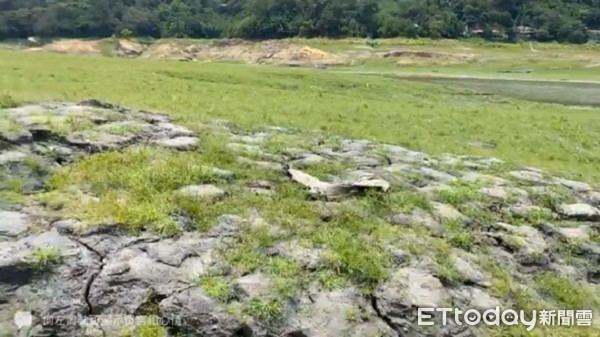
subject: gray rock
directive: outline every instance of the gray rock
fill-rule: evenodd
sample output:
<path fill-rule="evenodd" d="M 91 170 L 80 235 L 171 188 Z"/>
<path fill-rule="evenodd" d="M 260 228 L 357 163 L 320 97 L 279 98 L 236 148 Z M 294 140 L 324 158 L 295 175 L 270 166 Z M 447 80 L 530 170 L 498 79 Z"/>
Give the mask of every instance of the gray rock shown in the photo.
<path fill-rule="evenodd" d="M 317 164 L 324 162 L 326 159 L 323 157 L 319 155 L 311 153 L 303 153 L 300 155 L 296 157 L 300 157 L 299 158 L 292 161 L 291 164 L 292 167 L 301 169 L 304 168 Z"/>
<path fill-rule="evenodd" d="M 240 295 L 247 297 L 265 297 L 272 293 L 273 289 L 270 283 L 270 278 L 265 275 L 261 273 L 256 273 L 254 274 L 250 274 L 243 277 L 239 278 L 235 281 L 234 285 Z"/>
<path fill-rule="evenodd" d="M 454 301 L 452 303 L 459 303 L 461 308 L 471 308 L 483 311 L 502 305 L 498 299 L 492 297 L 487 293 L 478 288 L 474 287 L 469 287 L 468 286 L 448 290 Z"/>
<path fill-rule="evenodd" d="M 191 150 L 197 148 L 199 143 L 199 139 L 192 137 L 175 137 L 177 138 L 172 138 L 156 140 L 154 143 L 157 145 L 167 148 L 179 150 Z"/>
<path fill-rule="evenodd" d="M 447 173 L 436 170 L 431 168 L 426 167 L 422 167 L 420 168 L 419 168 L 418 172 L 424 176 L 428 177 L 437 181 L 443 182 L 445 183 L 455 181 L 457 180 L 457 178 Z"/>
<path fill-rule="evenodd" d="M 247 184 L 246 189 L 250 192 L 257 194 L 262 194 L 271 195 L 276 193 L 276 184 L 273 182 L 261 180 L 254 180 L 256 181 L 252 181 Z"/>
<path fill-rule="evenodd" d="M 296 315 L 288 323 L 281 336 L 290 337 L 334 337 L 345 336 L 352 337 L 375 336 L 391 336 L 396 335 L 377 315 L 370 305 L 363 297 L 357 288 L 349 288 L 342 290 L 336 290 L 327 292 L 323 291 L 315 294 L 311 294 L 310 299 L 304 298 L 301 302 Z"/>
<path fill-rule="evenodd" d="M 276 245 L 275 248 L 280 256 L 290 259 L 298 263 L 301 267 L 306 268 L 310 270 L 315 270 L 319 268 L 323 263 L 322 259 L 323 251 L 322 249 L 308 248 L 302 246 L 295 240 L 291 241 L 282 242 Z"/>
<path fill-rule="evenodd" d="M 484 195 L 492 198 L 499 199 L 505 201 L 511 199 L 509 198 L 514 198 L 523 202 L 527 199 L 528 193 L 523 190 L 518 188 L 510 187 L 494 186 L 496 187 L 487 187 L 481 188 L 480 192 Z"/>
<path fill-rule="evenodd" d="M 523 181 L 535 184 L 547 184 L 547 182 L 542 174 L 538 172 L 528 171 L 511 171 L 513 172 L 509 172 L 509 175 Z"/>
<path fill-rule="evenodd" d="M 591 228 L 586 225 L 575 227 L 557 227 L 556 230 L 559 235 L 564 239 L 570 241 L 570 240 L 585 241 L 589 241 L 591 234 Z"/>
<path fill-rule="evenodd" d="M 244 223 L 244 219 L 236 215 L 230 215 L 226 214 L 221 216 L 217 220 L 218 224 L 209 231 L 207 235 L 210 237 L 220 238 L 229 237 L 233 237 L 237 236 L 241 228 Z"/>
<path fill-rule="evenodd" d="M 563 204 L 558 207 L 557 212 L 561 215 L 570 218 L 580 220 L 586 220 L 595 221 L 600 220 L 600 210 L 590 205 L 581 203 L 579 204 Z"/>
<path fill-rule="evenodd" d="M 89 291 L 89 301 L 96 313 L 129 314 L 135 314 L 151 300 L 150 295 L 164 298 L 184 289 L 187 285 L 179 281 L 180 277 L 178 268 L 161 263 L 151 258 L 149 254 L 133 247 L 123 249 L 110 256 L 107 260 L 103 269 L 94 281 Z"/>
<path fill-rule="evenodd" d="M 188 289 L 184 290 L 165 299 L 159 303 L 161 315 L 174 321 L 183 319 L 188 330 L 186 336 L 199 337 L 220 337 L 243 336 L 253 336 L 252 329 L 242 322 L 230 315 L 226 311 L 221 305 L 204 293 L 202 289 L 198 287 Z"/>
<path fill-rule="evenodd" d="M 10 163 L 20 162 L 24 160 L 28 157 L 25 153 L 17 151 L 6 151 L 8 152 L 4 152 L 0 153 L 0 165 L 2 165 Z"/>
<path fill-rule="evenodd" d="M 508 181 L 505 179 L 489 175 L 479 173 L 475 172 L 466 172 L 460 179 L 466 182 L 480 182 L 486 184 L 490 184 L 496 186 L 504 186 L 508 184 Z"/>
<path fill-rule="evenodd" d="M 400 146 L 387 145 L 388 154 L 388 158 L 391 163 L 405 162 L 408 163 L 426 163 L 430 161 L 430 159 L 428 155 L 424 153 L 409 150 Z"/>
<path fill-rule="evenodd" d="M 181 126 L 175 125 L 169 122 L 162 122 L 155 125 L 160 129 L 163 130 L 167 133 L 169 138 L 180 137 L 191 137 L 196 136 L 194 132 L 186 128 Z"/>
<path fill-rule="evenodd" d="M 370 141 L 366 140 L 355 140 L 345 139 L 341 141 L 340 145 L 341 147 L 344 152 L 348 152 L 353 151 L 362 153 L 367 152 L 370 148 Z"/>
<path fill-rule="evenodd" d="M 299 170 L 289 168 L 287 171 L 292 180 L 293 180 L 309 189 L 311 193 L 333 199 L 358 193 L 362 191 L 371 189 L 385 192 L 389 189 L 390 185 L 388 182 L 382 179 L 371 178 L 359 179 L 358 181 L 351 183 L 332 183 L 324 182 L 315 177 L 312 176 Z"/>
<path fill-rule="evenodd" d="M 453 258 L 454 265 L 457 271 L 462 275 L 464 279 L 470 283 L 478 285 L 482 287 L 490 287 L 491 283 L 488 276 L 487 278 L 480 269 L 476 267 L 471 263 L 464 259 L 458 256 L 454 255 Z"/>
<path fill-rule="evenodd" d="M 582 196 L 585 201 L 594 206 L 599 207 L 600 205 L 600 192 L 595 191 L 591 191 L 586 193 Z"/>
<path fill-rule="evenodd" d="M 178 194 L 186 197 L 198 199 L 212 200 L 221 197 L 225 195 L 225 191 L 213 185 L 195 185 L 183 187 L 178 190 Z"/>
<path fill-rule="evenodd" d="M 381 166 L 381 161 L 378 159 L 373 157 L 359 156 L 353 156 L 351 159 L 357 167 L 376 167 Z"/>
<path fill-rule="evenodd" d="M 443 234 L 444 230 L 443 226 L 433 218 L 430 214 L 425 211 L 420 209 L 416 209 L 409 214 L 393 214 L 390 218 L 390 223 L 394 225 L 405 226 L 409 226 L 414 225 L 423 226 L 427 228 L 435 235 L 439 235 Z"/>
<path fill-rule="evenodd" d="M 4 211 L 0 210 L 0 236 L 5 236 L 14 237 L 18 236 L 23 233 L 27 230 L 28 220 L 27 215 L 17 212 Z"/>
<path fill-rule="evenodd" d="M 262 152 L 259 146 L 255 145 L 246 144 L 240 143 L 229 143 L 228 145 L 227 143 L 227 148 L 233 151 L 238 152 L 244 152 L 261 154 Z"/>
<path fill-rule="evenodd" d="M 466 217 L 452 206 L 448 204 L 433 202 L 432 204 L 433 208 L 433 212 L 434 216 L 440 219 L 445 220 L 452 220 L 450 221 L 459 220 L 464 220 Z"/>
<path fill-rule="evenodd" d="M 567 187 L 576 192 L 587 192 L 592 190 L 591 186 L 588 184 L 583 182 L 575 181 L 559 178 L 554 178 L 554 182 L 557 184 Z"/>
<path fill-rule="evenodd" d="M 235 178 L 235 173 L 231 171 L 217 168 L 213 168 L 212 170 L 212 174 L 220 178 L 225 179 L 231 179 Z"/>
<path fill-rule="evenodd" d="M 389 324 L 397 331 L 414 332 L 418 307 L 443 307 L 448 304 L 446 303 L 447 294 L 440 280 L 424 270 L 413 268 L 401 268 L 392 274 L 389 280 L 377 287 L 374 295 L 376 300 L 376 306 L 379 313 L 388 319 Z"/>

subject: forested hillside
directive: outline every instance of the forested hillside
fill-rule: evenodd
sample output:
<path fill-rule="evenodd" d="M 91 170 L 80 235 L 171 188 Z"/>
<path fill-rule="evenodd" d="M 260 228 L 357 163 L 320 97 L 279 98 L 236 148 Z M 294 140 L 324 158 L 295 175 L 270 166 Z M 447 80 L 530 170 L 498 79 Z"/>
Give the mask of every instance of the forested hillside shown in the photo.
<path fill-rule="evenodd" d="M 474 33 L 487 38 L 516 39 L 518 31 L 523 37 L 540 40 L 582 43 L 588 41 L 588 30 L 600 28 L 600 0 L 0 0 L 0 38 L 24 38 L 30 36 L 57 37 L 105 37 L 113 35 L 127 35 L 161 37 L 188 37 L 203 38 L 236 37 L 257 39 L 295 37 L 393 37 L 400 36 L 413 37 L 454 38 Z M 523 36 L 523 26 L 528 28 Z"/>

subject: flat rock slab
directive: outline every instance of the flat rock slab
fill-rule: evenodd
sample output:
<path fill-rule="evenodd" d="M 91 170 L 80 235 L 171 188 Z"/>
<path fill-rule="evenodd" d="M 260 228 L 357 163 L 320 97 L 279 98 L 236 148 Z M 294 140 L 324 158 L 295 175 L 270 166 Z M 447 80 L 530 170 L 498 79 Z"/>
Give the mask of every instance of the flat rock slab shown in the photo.
<path fill-rule="evenodd" d="M 581 220 L 586 220 L 593 221 L 600 220 L 600 211 L 599 209 L 588 204 L 578 203 L 580 204 L 563 204 L 558 207 L 557 212 L 561 215 L 570 218 Z"/>
<path fill-rule="evenodd" d="M 164 139 L 156 140 L 154 143 L 157 145 L 167 148 L 175 149 L 180 150 L 191 150 L 197 148 L 199 143 L 199 139 L 192 137 L 177 137 L 175 138 Z"/>
<path fill-rule="evenodd" d="M 213 185 L 194 185 L 190 186 L 183 187 L 178 190 L 178 194 L 187 197 L 199 199 L 214 199 L 222 196 L 226 193 L 223 190 Z"/>
<path fill-rule="evenodd" d="M 4 211 L 0 211 L 0 236 L 4 236 L 15 237 L 23 233 L 27 230 L 28 220 L 27 215 L 18 212 Z"/>

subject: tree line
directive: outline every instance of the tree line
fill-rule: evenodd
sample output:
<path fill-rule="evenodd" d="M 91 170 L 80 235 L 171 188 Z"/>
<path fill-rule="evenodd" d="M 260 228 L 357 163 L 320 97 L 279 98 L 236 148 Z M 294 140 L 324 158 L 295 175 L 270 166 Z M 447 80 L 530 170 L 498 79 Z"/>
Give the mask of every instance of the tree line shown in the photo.
<path fill-rule="evenodd" d="M 233 38 L 265 39 L 293 37 L 369 37 L 373 38 L 410 37 L 454 38 L 476 34 L 487 38 L 513 40 L 519 37 L 547 41 L 583 43 L 589 40 L 589 30 L 600 29 L 600 0 L 0 0 L 0 39 L 25 38 L 30 36 L 53 37 L 92 37 L 127 36 L 213 38 Z"/>

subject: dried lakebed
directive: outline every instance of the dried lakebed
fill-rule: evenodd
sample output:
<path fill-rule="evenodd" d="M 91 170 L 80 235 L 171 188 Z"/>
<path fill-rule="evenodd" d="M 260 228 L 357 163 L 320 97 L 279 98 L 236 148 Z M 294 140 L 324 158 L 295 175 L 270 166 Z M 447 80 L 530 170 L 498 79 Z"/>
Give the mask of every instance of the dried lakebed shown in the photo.
<path fill-rule="evenodd" d="M 190 336 L 484 336 L 507 332 L 454 324 L 433 327 L 417 327 L 417 307 L 433 307 L 541 309 L 592 309 L 598 318 L 600 286 L 600 193 L 595 185 L 558 178 L 536 168 L 511 166 L 496 158 L 451 155 L 431 156 L 398 146 L 276 127 L 250 132 L 222 120 L 199 126 L 195 131 L 173 124 L 167 115 L 127 109 L 94 100 L 78 103 L 42 103 L 1 110 L 0 167 L 0 335 L 132 336 L 141 329 L 91 318 L 99 315 L 158 316 L 172 323 L 163 333 Z M 16 311 L 32 312 L 34 325 L 17 331 L 12 321 Z M 581 327 L 580 334 L 594 336 L 596 327 Z M 76 324 L 52 324 L 77 316 Z"/>

